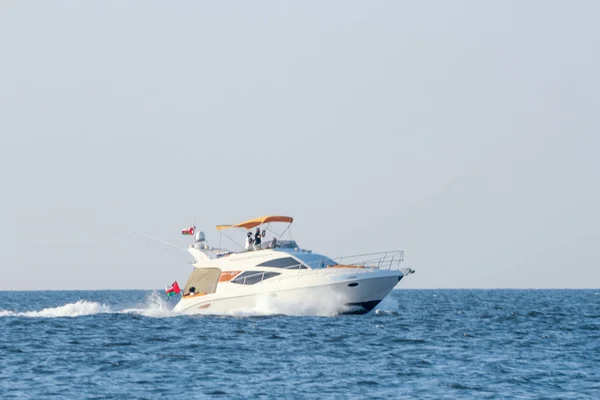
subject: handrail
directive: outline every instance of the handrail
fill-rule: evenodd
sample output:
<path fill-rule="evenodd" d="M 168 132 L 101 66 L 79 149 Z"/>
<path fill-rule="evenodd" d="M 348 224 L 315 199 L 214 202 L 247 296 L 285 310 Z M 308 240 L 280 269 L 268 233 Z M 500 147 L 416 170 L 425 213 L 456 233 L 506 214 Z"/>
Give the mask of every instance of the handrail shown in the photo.
<path fill-rule="evenodd" d="M 370 253 L 366 253 L 354 255 L 345 256 L 337 257 L 330 257 L 334 260 L 351 258 L 358 257 L 363 257 L 375 255 L 398 253 L 404 253 L 404 250 L 393 250 L 389 251 L 386 251 Z"/>

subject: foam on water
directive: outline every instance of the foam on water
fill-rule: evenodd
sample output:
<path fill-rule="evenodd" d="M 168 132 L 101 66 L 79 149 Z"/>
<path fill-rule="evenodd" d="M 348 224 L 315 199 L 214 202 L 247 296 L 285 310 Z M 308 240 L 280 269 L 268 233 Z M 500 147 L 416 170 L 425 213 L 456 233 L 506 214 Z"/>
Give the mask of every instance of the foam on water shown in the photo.
<path fill-rule="evenodd" d="M 388 295 L 380 302 L 376 308 L 378 310 L 387 311 L 398 312 L 400 308 L 400 304 L 398 299 Z"/>
<path fill-rule="evenodd" d="M 9 310 L 0 310 L 0 316 L 5 317 L 20 317 L 43 318 L 66 317 L 74 317 L 97 314 L 110 313 L 111 311 L 110 307 L 96 302 L 84 300 L 80 300 L 74 303 L 71 303 L 56 307 L 46 308 L 39 311 L 17 312 Z"/>
<path fill-rule="evenodd" d="M 18 312 L 10 310 L 0 310 L 0 317 L 17 317 L 40 318 L 75 317 L 85 316 L 99 314 L 136 314 L 156 318 L 173 317 L 181 314 L 173 311 L 168 303 L 156 292 L 152 292 L 147 298 L 145 302 L 138 307 L 134 308 L 128 308 L 121 310 L 114 310 L 108 305 L 94 301 L 82 300 L 55 307 L 45 308 L 39 311 L 32 311 Z"/>
<path fill-rule="evenodd" d="M 174 311 L 171 304 L 157 292 L 152 292 L 141 304 L 120 310 L 114 309 L 107 305 L 96 301 L 82 300 L 36 311 L 19 312 L 11 310 L 0 310 L 0 317 L 54 318 L 59 317 L 77 317 L 98 314 L 133 314 L 156 318 L 166 318 L 194 314 L 215 314 L 208 310 L 196 310 L 185 312 Z M 241 308 L 218 314 L 223 315 L 240 317 L 274 315 L 307 316 L 335 316 L 344 310 L 343 301 L 332 296 L 327 302 L 323 302 L 321 298 L 289 300 L 276 299 L 268 295 L 258 296 L 255 307 Z"/>
<path fill-rule="evenodd" d="M 242 317 L 247 316 L 281 315 L 298 316 L 332 316 L 337 315 L 345 309 L 344 303 L 332 295 L 326 302 L 321 298 L 297 299 L 291 300 L 276 298 L 269 295 L 261 295 L 257 297 L 256 306 L 254 307 L 235 309 L 226 313 L 226 315 Z"/>
<path fill-rule="evenodd" d="M 157 292 L 152 292 L 148 297 L 145 302 L 141 307 L 124 309 L 119 313 L 130 314 L 135 314 L 142 315 L 147 317 L 160 318 L 172 317 L 177 316 L 181 314 L 173 310 L 169 304 L 165 301 L 164 297 Z"/>

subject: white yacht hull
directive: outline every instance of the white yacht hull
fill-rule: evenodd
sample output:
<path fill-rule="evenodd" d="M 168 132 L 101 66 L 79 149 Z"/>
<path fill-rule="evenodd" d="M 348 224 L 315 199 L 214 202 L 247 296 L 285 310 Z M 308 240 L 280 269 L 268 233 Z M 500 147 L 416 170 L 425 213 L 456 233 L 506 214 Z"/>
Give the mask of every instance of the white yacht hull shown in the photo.
<path fill-rule="evenodd" d="M 321 315 L 350 314 L 363 314 L 370 311 L 386 297 L 404 275 L 400 270 L 384 271 L 378 270 L 372 271 L 353 269 L 339 269 L 341 270 L 315 271 L 292 273 L 281 278 L 269 279 L 254 285 L 243 286 L 228 282 L 220 284 L 216 293 L 188 298 L 182 298 L 173 310 L 184 313 L 219 314 L 262 314 Z"/>

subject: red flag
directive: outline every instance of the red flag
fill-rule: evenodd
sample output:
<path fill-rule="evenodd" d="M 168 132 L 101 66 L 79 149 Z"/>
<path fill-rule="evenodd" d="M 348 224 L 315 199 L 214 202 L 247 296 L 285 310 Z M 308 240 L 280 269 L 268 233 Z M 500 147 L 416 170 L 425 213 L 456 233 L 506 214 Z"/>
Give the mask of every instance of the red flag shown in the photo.
<path fill-rule="evenodd" d="M 170 287 L 166 287 L 166 293 L 169 297 L 173 295 L 181 293 L 180 292 L 180 288 L 176 280 Z"/>
<path fill-rule="evenodd" d="M 182 231 L 182 235 L 193 235 L 195 230 L 195 227 L 191 226 L 193 227 L 191 227 L 187 229 L 183 229 Z"/>

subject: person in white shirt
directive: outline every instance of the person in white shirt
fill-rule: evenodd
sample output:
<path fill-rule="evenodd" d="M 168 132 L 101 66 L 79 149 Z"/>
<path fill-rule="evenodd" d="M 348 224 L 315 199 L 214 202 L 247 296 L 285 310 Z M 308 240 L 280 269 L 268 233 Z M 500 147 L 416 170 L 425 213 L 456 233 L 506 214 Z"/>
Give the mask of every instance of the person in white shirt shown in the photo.
<path fill-rule="evenodd" d="M 246 251 L 248 251 L 252 250 L 253 239 L 252 238 L 252 233 L 250 232 L 249 231 L 246 237 L 245 247 L 244 247 Z"/>

